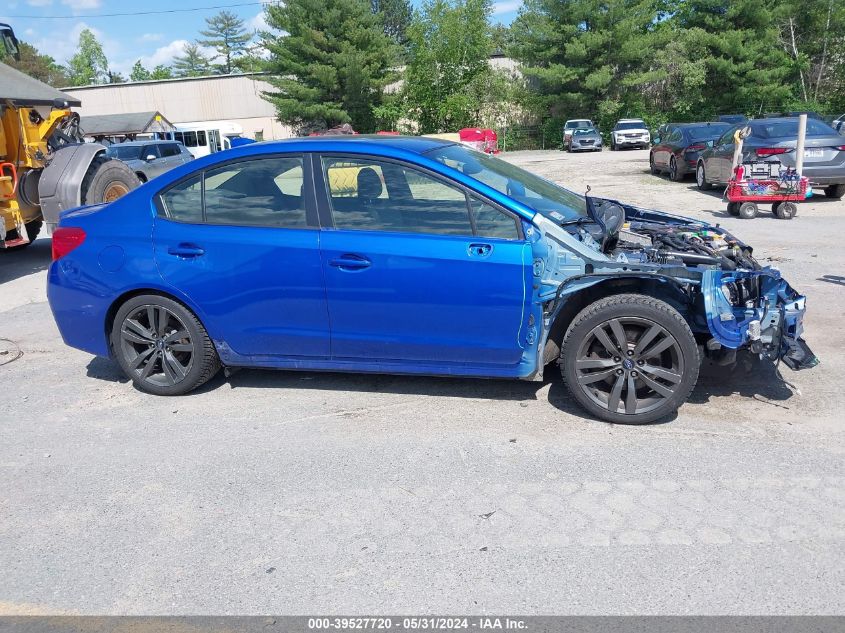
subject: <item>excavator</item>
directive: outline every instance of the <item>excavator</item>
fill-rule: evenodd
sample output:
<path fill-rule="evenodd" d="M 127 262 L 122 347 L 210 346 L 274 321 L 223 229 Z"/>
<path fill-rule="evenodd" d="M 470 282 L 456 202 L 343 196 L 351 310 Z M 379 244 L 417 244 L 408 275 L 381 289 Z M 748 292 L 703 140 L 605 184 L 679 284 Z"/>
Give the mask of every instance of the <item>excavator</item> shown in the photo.
<path fill-rule="evenodd" d="M 79 125 L 80 116 L 70 108 L 81 105 L 80 101 L 0 62 L 0 249 L 17 249 L 29 245 L 46 225 L 47 232 L 52 233 L 62 211 L 79 206 L 113 201 L 141 184 L 138 178 L 123 162 L 106 156 L 106 147 L 97 143 L 86 143 Z M 0 23 L 0 59 L 9 58 L 20 60 L 20 45 L 9 24 Z"/>

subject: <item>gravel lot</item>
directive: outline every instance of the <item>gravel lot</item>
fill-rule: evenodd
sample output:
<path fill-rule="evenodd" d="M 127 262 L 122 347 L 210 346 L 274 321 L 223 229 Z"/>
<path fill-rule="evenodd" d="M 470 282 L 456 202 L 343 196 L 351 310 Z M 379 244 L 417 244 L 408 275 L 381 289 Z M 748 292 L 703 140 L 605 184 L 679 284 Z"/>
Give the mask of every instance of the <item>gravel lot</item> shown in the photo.
<path fill-rule="evenodd" d="M 215 380 L 196 395 L 166 399 L 140 394 L 121 378 L 114 364 L 65 347 L 51 319 L 44 288 L 51 243 L 42 238 L 23 253 L 0 253 L 0 334 L 17 345 L 0 342 L 0 364 L 19 346 L 24 356 L 0 367 L 4 397 L 0 410 L 0 614 L 47 613 L 132 614 L 260 613 L 845 614 L 845 482 L 841 379 L 845 372 L 845 251 L 836 236 L 845 235 L 845 203 L 814 197 L 793 221 L 732 219 L 718 197 L 648 174 L 646 150 L 585 155 L 533 151 L 505 157 L 581 192 L 588 182 L 595 193 L 721 223 L 755 246 L 758 256 L 779 266 L 794 285 L 809 295 L 806 337 L 823 364 L 799 375 L 784 368 L 786 385 L 769 369 L 705 370 L 690 403 L 667 424 L 644 427 L 615 426 L 583 419 L 556 379 L 545 384 L 451 379 L 247 371 Z"/>

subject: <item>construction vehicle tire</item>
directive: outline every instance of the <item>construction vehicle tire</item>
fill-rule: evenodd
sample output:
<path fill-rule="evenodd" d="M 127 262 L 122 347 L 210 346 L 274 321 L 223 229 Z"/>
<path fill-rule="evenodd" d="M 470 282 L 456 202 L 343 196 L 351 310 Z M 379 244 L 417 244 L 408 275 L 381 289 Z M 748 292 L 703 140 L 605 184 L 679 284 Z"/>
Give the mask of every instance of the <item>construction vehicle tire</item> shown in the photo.
<path fill-rule="evenodd" d="M 81 184 L 80 198 L 83 205 L 88 205 L 111 202 L 121 197 L 130 191 L 140 186 L 141 182 L 133 171 L 124 162 L 100 154 L 91 163 Z"/>

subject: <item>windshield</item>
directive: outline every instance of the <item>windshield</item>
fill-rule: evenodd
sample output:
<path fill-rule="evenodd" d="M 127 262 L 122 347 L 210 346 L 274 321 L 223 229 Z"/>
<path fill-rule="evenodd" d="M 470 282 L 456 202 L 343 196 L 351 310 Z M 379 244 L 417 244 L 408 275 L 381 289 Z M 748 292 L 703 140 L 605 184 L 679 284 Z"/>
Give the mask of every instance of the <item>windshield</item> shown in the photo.
<path fill-rule="evenodd" d="M 588 120 L 581 120 L 577 121 L 570 121 L 565 124 L 565 129 L 588 128 L 592 127 L 592 123 Z"/>
<path fill-rule="evenodd" d="M 695 141 L 714 140 L 721 136 L 731 126 L 728 124 L 714 125 L 710 125 L 686 128 L 687 134 L 690 140 Z"/>
<path fill-rule="evenodd" d="M 586 205 L 583 197 L 498 158 L 458 145 L 440 146 L 425 153 L 429 157 L 457 170 L 489 186 L 531 208 L 558 223 L 588 216 Z"/>
<path fill-rule="evenodd" d="M 113 145 L 107 149 L 106 153 L 108 156 L 122 160 L 131 160 L 140 158 L 141 146 L 139 145 L 127 146 Z"/>
<path fill-rule="evenodd" d="M 574 130 L 573 134 L 576 136 L 587 135 L 595 134 L 596 132 L 595 128 L 589 127 L 591 128 L 586 128 L 578 129 Z"/>
<path fill-rule="evenodd" d="M 632 122 L 620 122 L 616 124 L 615 130 L 645 129 L 645 124 L 641 121 L 634 121 Z"/>

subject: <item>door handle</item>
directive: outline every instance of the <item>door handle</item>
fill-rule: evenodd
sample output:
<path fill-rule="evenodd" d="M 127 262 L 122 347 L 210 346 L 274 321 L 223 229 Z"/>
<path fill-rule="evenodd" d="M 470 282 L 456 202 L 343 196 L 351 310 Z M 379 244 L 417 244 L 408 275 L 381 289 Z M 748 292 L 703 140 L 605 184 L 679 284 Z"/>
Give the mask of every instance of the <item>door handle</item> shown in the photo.
<path fill-rule="evenodd" d="M 486 257 L 491 254 L 493 249 L 492 245 L 484 243 L 474 243 L 469 245 L 468 250 L 468 255 L 475 257 Z"/>
<path fill-rule="evenodd" d="M 182 258 L 192 258 L 204 255 L 204 249 L 193 244 L 181 243 L 176 246 L 172 246 L 168 248 L 168 254 Z"/>
<path fill-rule="evenodd" d="M 352 254 L 345 254 L 329 261 L 330 265 L 341 269 L 356 270 L 360 270 L 368 268 L 371 266 L 371 261 L 364 257 Z"/>

